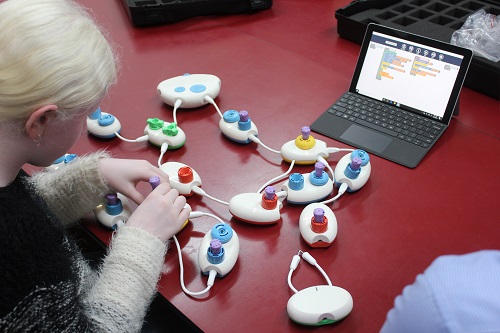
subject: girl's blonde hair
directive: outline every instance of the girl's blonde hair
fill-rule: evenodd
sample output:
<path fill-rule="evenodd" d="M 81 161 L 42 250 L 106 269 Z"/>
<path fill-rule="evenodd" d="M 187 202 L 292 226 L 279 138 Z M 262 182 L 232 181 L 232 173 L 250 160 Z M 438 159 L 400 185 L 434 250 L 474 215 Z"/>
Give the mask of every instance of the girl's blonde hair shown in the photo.
<path fill-rule="evenodd" d="M 68 116 L 82 110 L 86 110 L 100 102 L 117 77 L 117 63 L 111 46 L 87 10 L 71 0 L 8 0 L 0 3 L 0 122 L 26 118 L 35 110 L 43 105 L 54 104 Z"/>

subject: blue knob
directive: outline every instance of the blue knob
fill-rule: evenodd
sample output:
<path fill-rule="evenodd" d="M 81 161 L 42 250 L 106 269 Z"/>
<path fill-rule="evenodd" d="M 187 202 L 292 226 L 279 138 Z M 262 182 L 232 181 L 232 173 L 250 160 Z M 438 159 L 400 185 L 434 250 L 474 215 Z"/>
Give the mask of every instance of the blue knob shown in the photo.
<path fill-rule="evenodd" d="M 303 189 L 304 185 L 304 178 L 302 174 L 298 173 L 294 173 L 289 176 L 289 188 L 296 191 Z"/>
<path fill-rule="evenodd" d="M 310 181 L 312 185 L 320 186 L 324 185 L 328 182 L 329 178 L 326 172 L 324 171 L 325 167 L 324 163 L 318 161 L 315 165 L 315 170 L 310 173 L 309 178 Z"/>
<path fill-rule="evenodd" d="M 98 120 L 99 127 L 100 126 L 107 126 L 111 125 L 114 121 L 115 120 L 114 116 L 110 114 L 105 114 L 107 115 L 101 115 Z"/>
<path fill-rule="evenodd" d="M 247 111 L 243 110 L 239 112 L 240 119 L 238 123 L 238 126 L 239 130 L 243 131 L 250 130 L 251 128 L 251 119 L 250 119 Z"/>
<path fill-rule="evenodd" d="M 64 162 L 65 158 L 65 156 L 62 156 L 60 157 L 53 162 L 53 164 L 58 164 Z"/>
<path fill-rule="evenodd" d="M 73 160 L 77 158 L 77 155 L 75 154 L 69 154 L 65 156 L 64 157 L 64 163 L 69 163 L 73 161 Z"/>
<path fill-rule="evenodd" d="M 211 235 L 213 239 L 218 239 L 222 244 L 226 243 L 232 238 L 233 234 L 233 230 L 229 225 L 222 223 L 220 223 L 211 228 Z"/>
<path fill-rule="evenodd" d="M 93 120 L 99 119 L 99 118 L 101 115 L 101 111 L 100 107 L 98 108 L 97 109 L 97 110 L 90 114 L 88 117 Z"/>
<path fill-rule="evenodd" d="M 358 157 L 362 159 L 362 163 L 361 166 L 365 166 L 369 163 L 370 159 L 369 155 L 366 151 L 359 149 L 355 150 L 351 153 L 351 159 L 355 158 L 353 157 Z"/>
<path fill-rule="evenodd" d="M 230 123 L 238 122 L 240 120 L 240 116 L 238 112 L 235 110 L 228 110 L 223 114 L 223 118 L 225 122 Z"/>
<path fill-rule="evenodd" d="M 217 239 L 213 239 L 210 243 L 210 245 L 207 251 L 207 259 L 210 263 L 215 264 L 219 264 L 223 262 L 225 253 L 223 246 L 221 241 Z"/>
<path fill-rule="evenodd" d="M 106 206 L 106 212 L 110 215 L 111 215 L 115 216 L 120 214 L 123 210 L 122 202 L 121 201 L 117 196 L 116 194 L 112 193 L 111 193 L 106 196 L 107 201 Z"/>
<path fill-rule="evenodd" d="M 356 156 L 352 160 L 347 166 L 344 172 L 344 175 L 350 179 L 356 179 L 359 175 L 361 171 L 361 166 L 363 162 L 361 158 Z"/>

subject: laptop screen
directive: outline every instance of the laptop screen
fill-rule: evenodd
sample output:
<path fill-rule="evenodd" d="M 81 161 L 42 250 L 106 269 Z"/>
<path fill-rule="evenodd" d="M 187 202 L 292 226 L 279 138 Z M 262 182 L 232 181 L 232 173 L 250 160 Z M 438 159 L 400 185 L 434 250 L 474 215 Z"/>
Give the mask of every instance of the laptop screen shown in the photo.
<path fill-rule="evenodd" d="M 369 24 L 351 86 L 350 91 L 358 93 L 403 109 L 417 113 L 447 124 L 450 119 L 471 58 L 471 51 L 456 48 L 449 44 L 381 26 Z"/>

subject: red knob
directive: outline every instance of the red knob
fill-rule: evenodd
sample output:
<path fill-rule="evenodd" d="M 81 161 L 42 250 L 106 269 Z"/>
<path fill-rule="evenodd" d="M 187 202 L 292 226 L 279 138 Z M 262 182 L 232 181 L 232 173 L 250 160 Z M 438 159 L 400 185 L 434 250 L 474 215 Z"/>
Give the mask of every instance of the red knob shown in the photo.
<path fill-rule="evenodd" d="M 313 216 L 311 219 L 311 228 L 313 232 L 318 233 L 325 233 L 328 228 L 328 219 L 325 215 L 321 221 L 317 221 L 315 217 Z"/>
<path fill-rule="evenodd" d="M 179 168 L 178 173 L 178 177 L 180 182 L 186 184 L 186 183 L 190 183 L 194 179 L 193 172 L 192 168 L 188 166 L 184 166 L 184 167 Z"/>

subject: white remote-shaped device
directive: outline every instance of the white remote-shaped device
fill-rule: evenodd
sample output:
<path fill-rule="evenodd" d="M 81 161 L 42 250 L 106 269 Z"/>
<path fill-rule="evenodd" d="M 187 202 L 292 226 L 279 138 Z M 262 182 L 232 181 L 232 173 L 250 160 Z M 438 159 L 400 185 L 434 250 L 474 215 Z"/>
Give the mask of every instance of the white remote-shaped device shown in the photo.
<path fill-rule="evenodd" d="M 310 129 L 307 125 L 301 128 L 301 134 L 294 140 L 289 141 L 281 147 L 281 155 L 283 159 L 288 162 L 294 161 L 298 164 L 313 164 L 317 161 L 318 155 L 326 159 L 329 155 L 326 143 L 320 140 L 315 139 L 310 133 Z"/>
<path fill-rule="evenodd" d="M 352 297 L 348 291 L 340 287 L 327 285 L 317 285 L 301 290 L 290 298 L 287 304 L 287 311 L 290 318 L 294 321 L 300 324 L 315 326 L 320 326 L 336 322 L 346 317 L 353 310 L 353 301 Z"/>
<path fill-rule="evenodd" d="M 219 223 L 213 227 L 204 237 L 199 248 L 199 266 L 203 274 L 209 275 L 210 271 L 216 271 L 218 277 L 223 277 L 229 273 L 235 265 L 239 254 L 239 238 L 235 231 L 228 225 L 223 223 Z"/>
<path fill-rule="evenodd" d="M 194 186 L 201 187 L 202 183 L 201 178 L 195 170 L 188 166 L 182 163 L 178 162 L 166 162 L 159 167 L 164 172 L 169 176 L 169 182 L 172 187 L 178 190 L 181 195 L 187 196 L 191 196 L 193 194 L 192 189 Z"/>
<path fill-rule="evenodd" d="M 268 186 L 265 190 L 264 194 L 256 193 L 244 193 L 234 196 L 229 203 L 229 210 L 232 215 L 239 220 L 253 224 L 270 224 L 277 223 L 281 218 L 280 211 L 283 206 L 281 201 L 280 201 L 275 193 L 274 187 Z"/>
<path fill-rule="evenodd" d="M 209 74 L 184 74 L 184 75 L 171 78 L 163 81 L 157 86 L 157 90 L 163 102 L 171 106 L 175 106 L 179 102 L 181 108 L 194 108 L 202 106 L 209 103 L 209 99 L 206 98 L 206 96 L 210 97 L 213 101 L 218 95 L 221 87 L 221 81 L 217 76 Z"/>
<path fill-rule="evenodd" d="M 89 133 L 99 138 L 108 139 L 113 138 L 117 135 L 114 133 L 119 133 L 121 129 L 121 124 L 119 120 L 111 114 L 104 112 L 103 113 L 99 107 L 98 109 L 87 117 L 87 129 Z"/>
<path fill-rule="evenodd" d="M 304 208 L 299 219 L 299 227 L 301 235 L 305 242 L 312 247 L 326 247 L 330 246 L 336 237 L 338 229 L 337 220 L 332 210 L 324 204 L 320 203 L 311 203 Z"/>

